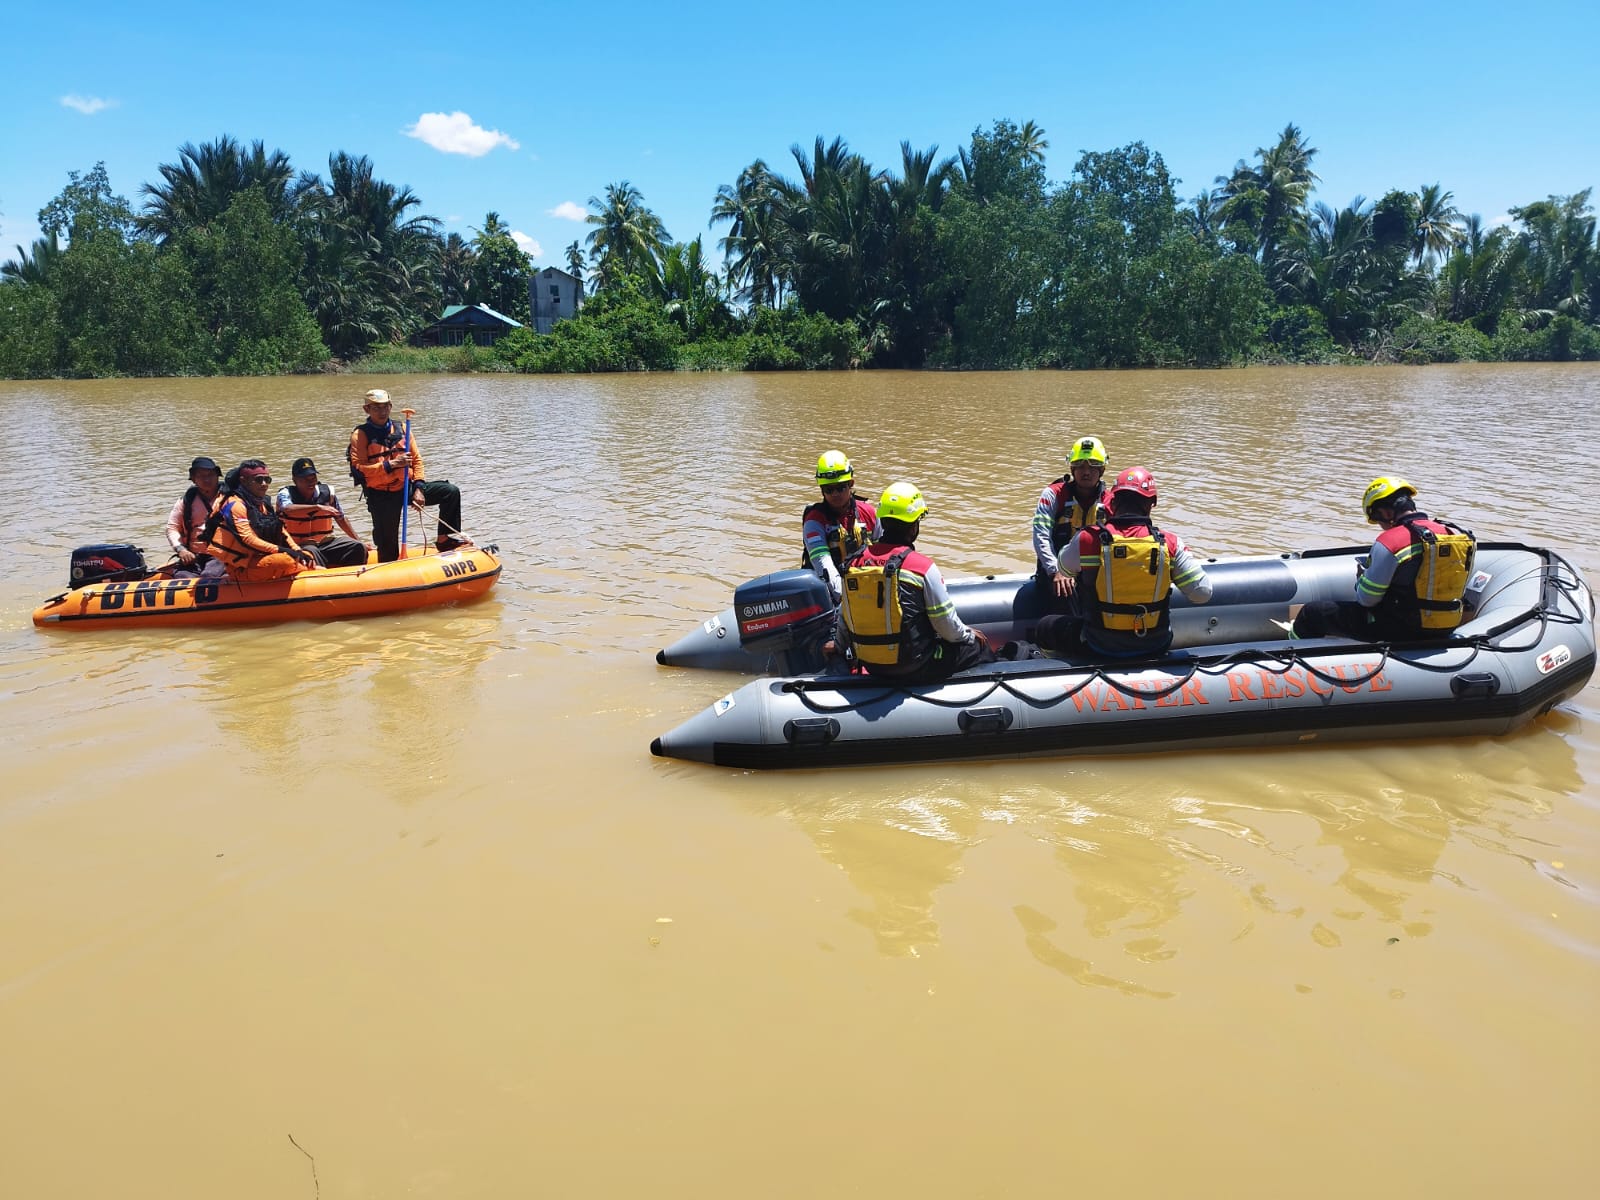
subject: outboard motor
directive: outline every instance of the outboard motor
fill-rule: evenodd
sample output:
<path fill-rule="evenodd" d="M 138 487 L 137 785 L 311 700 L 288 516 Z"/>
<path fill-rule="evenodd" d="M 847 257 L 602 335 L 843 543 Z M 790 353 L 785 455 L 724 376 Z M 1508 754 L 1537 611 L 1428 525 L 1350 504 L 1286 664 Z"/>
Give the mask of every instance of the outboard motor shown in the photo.
<path fill-rule="evenodd" d="M 77 548 L 71 554 L 69 588 L 77 588 L 94 583 L 144 579 L 151 573 L 141 549 L 129 544 L 96 544 Z"/>
<path fill-rule="evenodd" d="M 827 663 L 821 648 L 834 634 L 837 614 L 827 583 L 811 571 L 797 569 L 768 574 L 740 585 L 735 591 L 734 608 L 742 648 L 757 653 L 768 652 L 778 659 L 776 669 L 781 673 L 799 674 L 821 671 Z"/>

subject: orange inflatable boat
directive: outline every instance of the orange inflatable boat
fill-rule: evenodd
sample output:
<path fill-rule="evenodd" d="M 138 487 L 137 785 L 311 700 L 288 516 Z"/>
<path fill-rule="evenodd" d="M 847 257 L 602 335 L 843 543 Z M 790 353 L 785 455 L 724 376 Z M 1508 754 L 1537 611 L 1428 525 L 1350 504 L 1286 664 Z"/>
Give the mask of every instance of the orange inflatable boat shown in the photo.
<path fill-rule="evenodd" d="M 142 555 L 128 547 L 138 562 L 50 598 L 32 613 L 35 626 L 83 629 L 138 628 L 278 622 L 292 620 L 361 617 L 425 607 L 464 603 L 484 596 L 495 584 L 502 568 L 493 547 L 467 546 L 442 553 L 429 552 L 387 563 L 309 570 L 288 578 L 264 582 L 171 578 L 171 565 L 153 571 L 143 567 Z M 80 565 L 96 560 L 80 551 L 73 561 L 73 580 L 103 573 Z M 121 546 L 86 547 L 86 551 L 119 551 Z M 104 567 L 123 566 L 106 555 Z"/>

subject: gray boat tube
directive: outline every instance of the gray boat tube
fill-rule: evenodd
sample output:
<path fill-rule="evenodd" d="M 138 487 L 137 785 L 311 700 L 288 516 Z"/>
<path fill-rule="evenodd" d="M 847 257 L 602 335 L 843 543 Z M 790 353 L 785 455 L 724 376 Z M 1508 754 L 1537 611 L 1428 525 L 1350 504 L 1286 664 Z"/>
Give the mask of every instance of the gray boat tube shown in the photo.
<path fill-rule="evenodd" d="M 1054 756 L 1505 733 L 1524 724 L 1584 688 L 1595 670 L 1594 598 L 1575 568 L 1553 552 L 1511 544 L 1480 544 L 1473 586 L 1478 602 L 1474 616 L 1450 638 L 1422 643 L 1371 643 L 1342 638 L 1290 640 L 1283 637 L 1176 650 L 1158 659 L 1117 663 L 1037 659 L 990 664 L 934 685 L 904 686 L 867 676 L 763 678 L 742 686 L 651 744 L 653 755 L 742 768 L 793 768 L 957 759 Z"/>
<path fill-rule="evenodd" d="M 1345 599 L 1353 594 L 1357 560 L 1366 547 L 1348 547 L 1291 554 L 1213 558 L 1204 564 L 1214 590 L 1211 603 L 1196 607 L 1174 590 L 1170 607 L 1175 649 L 1214 646 L 1280 637 L 1293 606 L 1321 600 Z M 819 664 L 786 643 L 744 645 L 740 637 L 740 613 L 730 606 L 655 655 L 660 665 L 779 675 L 805 672 Z M 980 630 L 997 646 L 1009 641 L 1032 641 L 1037 624 L 1046 611 L 1032 575 L 1012 574 L 950 581 L 948 587 L 958 613 L 967 624 Z M 815 576 L 799 570 L 767 575 L 740 588 L 777 594 L 790 582 L 799 588 Z"/>

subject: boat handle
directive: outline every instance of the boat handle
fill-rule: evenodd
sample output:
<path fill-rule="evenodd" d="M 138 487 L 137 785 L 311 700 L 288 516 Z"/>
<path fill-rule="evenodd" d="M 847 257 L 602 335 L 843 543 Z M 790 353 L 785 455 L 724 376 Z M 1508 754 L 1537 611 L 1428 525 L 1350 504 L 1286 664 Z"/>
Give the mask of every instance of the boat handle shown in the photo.
<path fill-rule="evenodd" d="M 1013 721 L 1014 715 L 1010 709 L 1002 706 L 991 706 L 963 709 L 958 715 L 958 725 L 964 732 L 989 733 L 1002 732 L 1010 727 Z"/>
<path fill-rule="evenodd" d="M 1484 696 L 1494 696 L 1500 689 L 1500 679 L 1492 673 L 1455 674 L 1450 681 L 1453 694 L 1459 697 Z"/>
<path fill-rule="evenodd" d="M 786 741 L 792 744 L 824 744 L 832 741 L 839 735 L 840 725 L 836 719 L 829 717 L 812 717 L 787 720 L 782 730 Z"/>

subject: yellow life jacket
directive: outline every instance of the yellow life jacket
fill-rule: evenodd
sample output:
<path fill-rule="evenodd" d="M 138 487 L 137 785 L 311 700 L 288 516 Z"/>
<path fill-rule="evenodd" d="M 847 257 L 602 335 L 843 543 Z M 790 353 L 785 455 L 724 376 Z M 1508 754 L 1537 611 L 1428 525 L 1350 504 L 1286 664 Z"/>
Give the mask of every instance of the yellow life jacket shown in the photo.
<path fill-rule="evenodd" d="M 1410 532 L 1421 542 L 1422 550 L 1413 584 L 1422 629 L 1430 631 L 1449 631 L 1459 626 L 1463 618 L 1463 597 L 1474 566 L 1475 541 L 1471 533 L 1441 521 L 1451 532 L 1442 535 L 1413 525 Z"/>
<path fill-rule="evenodd" d="M 1119 537 L 1103 526 L 1098 531 L 1101 551 L 1094 581 L 1095 608 L 1103 628 L 1143 637 L 1166 624 L 1171 586 L 1171 558 L 1164 535 L 1151 524 L 1147 536 Z"/>
<path fill-rule="evenodd" d="M 892 667 L 911 660 L 905 653 L 905 624 L 899 591 L 900 568 L 911 547 L 900 547 L 883 562 L 862 565 L 860 553 L 847 560 L 842 574 L 843 590 L 840 612 L 857 660 L 868 666 Z"/>

